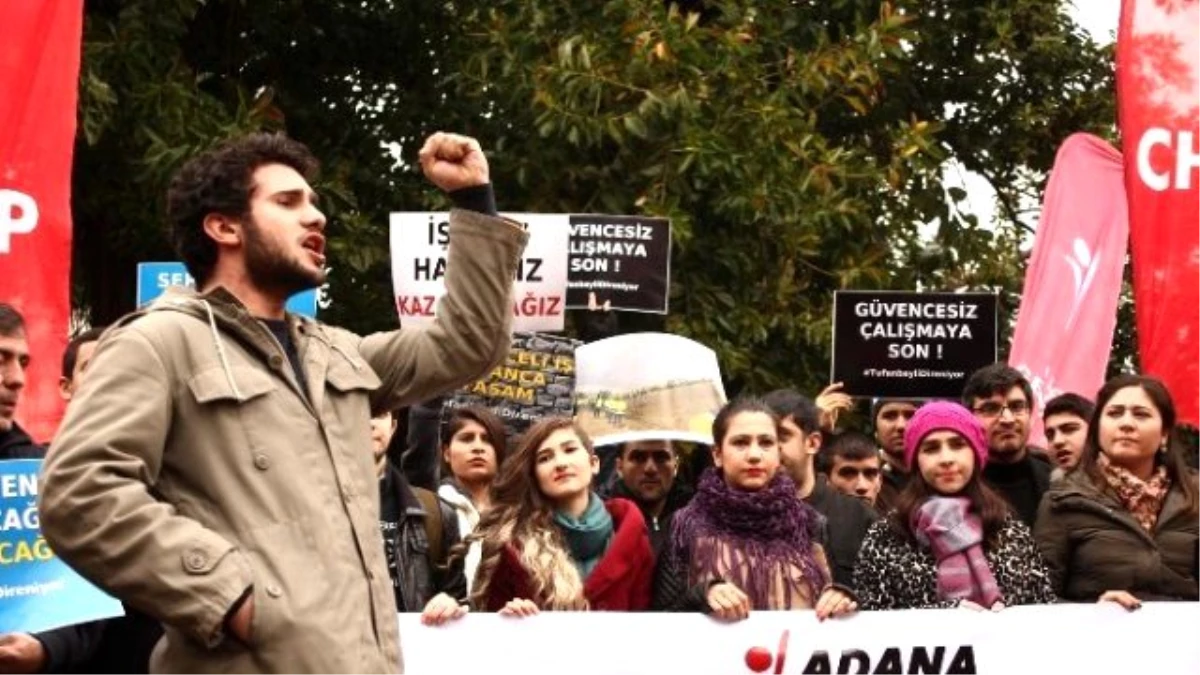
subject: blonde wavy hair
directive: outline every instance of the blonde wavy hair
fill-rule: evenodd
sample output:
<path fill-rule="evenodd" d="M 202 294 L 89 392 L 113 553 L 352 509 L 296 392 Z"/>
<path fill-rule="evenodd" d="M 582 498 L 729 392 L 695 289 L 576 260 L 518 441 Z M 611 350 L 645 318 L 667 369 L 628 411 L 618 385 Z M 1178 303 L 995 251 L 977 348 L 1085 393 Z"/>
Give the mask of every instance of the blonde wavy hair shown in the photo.
<path fill-rule="evenodd" d="M 454 556 L 464 552 L 475 541 L 482 541 L 482 550 L 471 597 L 472 606 L 485 609 L 492 576 L 497 568 L 504 547 L 511 542 L 519 549 L 521 562 L 531 577 L 534 597 L 529 599 L 545 610 L 588 610 L 583 582 L 569 554 L 564 540 L 552 520 L 554 507 L 540 491 L 535 472 L 537 452 L 550 435 L 561 430 L 572 430 L 590 455 L 595 452 L 588 436 L 569 418 L 555 417 L 539 421 L 523 435 L 516 449 L 503 463 L 491 488 L 491 507 L 483 516 L 475 531 L 455 547 Z"/>

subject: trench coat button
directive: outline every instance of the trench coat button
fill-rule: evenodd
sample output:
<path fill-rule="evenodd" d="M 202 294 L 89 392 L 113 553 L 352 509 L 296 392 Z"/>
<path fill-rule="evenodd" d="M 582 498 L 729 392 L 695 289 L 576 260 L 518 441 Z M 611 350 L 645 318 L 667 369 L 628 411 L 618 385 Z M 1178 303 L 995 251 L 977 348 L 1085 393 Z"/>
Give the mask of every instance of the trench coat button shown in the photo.
<path fill-rule="evenodd" d="M 282 366 L 283 360 L 281 356 L 277 355 L 272 355 L 269 359 L 269 363 L 271 367 L 277 369 Z"/>
<path fill-rule="evenodd" d="M 208 561 L 208 556 L 202 549 L 191 549 L 184 555 L 184 565 L 187 570 L 193 572 L 199 572 L 203 571 Z"/>
<path fill-rule="evenodd" d="M 254 466 L 260 470 L 267 470 L 271 464 L 268 456 L 259 452 L 253 457 Z"/>
<path fill-rule="evenodd" d="M 265 588 L 267 595 L 274 598 L 279 598 L 282 594 L 282 589 L 277 584 L 273 583 L 269 583 Z"/>

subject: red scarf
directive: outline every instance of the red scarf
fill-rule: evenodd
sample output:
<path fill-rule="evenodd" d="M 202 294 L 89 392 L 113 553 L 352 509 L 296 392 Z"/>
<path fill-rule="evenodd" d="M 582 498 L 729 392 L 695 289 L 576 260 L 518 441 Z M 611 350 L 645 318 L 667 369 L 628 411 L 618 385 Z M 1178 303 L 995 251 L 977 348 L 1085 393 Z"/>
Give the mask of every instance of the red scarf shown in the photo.
<path fill-rule="evenodd" d="M 1128 470 L 1115 464 L 1103 453 L 1099 453 L 1097 464 L 1101 469 L 1106 481 L 1124 507 L 1147 532 L 1153 533 L 1161 509 L 1171 485 L 1165 466 L 1158 465 L 1148 480 L 1143 481 Z"/>

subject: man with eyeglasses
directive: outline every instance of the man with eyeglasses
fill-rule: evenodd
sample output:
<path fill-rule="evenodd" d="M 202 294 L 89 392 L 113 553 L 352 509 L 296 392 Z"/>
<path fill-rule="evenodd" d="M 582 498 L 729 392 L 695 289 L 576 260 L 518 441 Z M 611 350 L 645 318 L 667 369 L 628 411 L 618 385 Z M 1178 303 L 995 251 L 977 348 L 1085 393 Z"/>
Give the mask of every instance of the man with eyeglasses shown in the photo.
<path fill-rule="evenodd" d="M 691 492 L 684 484 L 675 482 L 679 466 L 678 452 L 670 440 L 640 440 L 621 444 L 616 463 L 617 481 L 612 495 L 634 501 L 639 507 L 648 526 L 652 547 L 656 555 L 670 535 L 670 522 L 674 512 L 686 505 L 691 497 Z"/>
<path fill-rule="evenodd" d="M 1007 499 L 1020 519 L 1032 528 L 1035 522 L 1040 500 L 1049 487 L 1052 467 L 1046 459 L 1031 452 L 1028 445 L 1033 397 L 1031 385 L 1019 371 L 1001 362 L 977 370 L 968 380 L 963 391 L 962 403 L 973 412 L 985 428 L 988 442 L 988 462 L 983 472 L 985 481 Z"/>

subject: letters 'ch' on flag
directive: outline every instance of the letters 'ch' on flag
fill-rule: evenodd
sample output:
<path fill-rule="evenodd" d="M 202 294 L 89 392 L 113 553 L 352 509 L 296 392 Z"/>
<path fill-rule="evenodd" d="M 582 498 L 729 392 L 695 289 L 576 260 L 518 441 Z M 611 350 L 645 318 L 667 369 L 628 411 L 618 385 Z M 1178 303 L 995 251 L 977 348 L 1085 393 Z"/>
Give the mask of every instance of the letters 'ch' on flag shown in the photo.
<path fill-rule="evenodd" d="M 44 441 L 51 437 L 62 414 L 63 404 L 58 393 L 59 366 L 67 338 L 70 311 L 69 296 L 72 227 L 70 210 L 71 166 L 75 134 L 83 12 L 83 0 L 0 1 L 0 23 L 5 41 L 0 51 L 0 300 L 16 307 L 24 316 L 32 359 L 16 416 L 34 439 Z"/>
<path fill-rule="evenodd" d="M 1137 334 L 1141 370 L 1162 379 L 1171 391 L 1180 421 L 1197 424 L 1200 413 L 1200 223 L 1200 3 L 1195 0 L 1123 0 L 1117 46 L 1117 91 L 1129 210 Z"/>
<path fill-rule="evenodd" d="M 1088 134 L 1073 134 L 1060 147 L 1048 183 L 1031 258 L 1026 275 L 1009 362 L 1032 382 L 1036 407 L 1031 418 L 1031 441 L 1043 446 L 1042 411 L 1046 402 L 1060 393 L 1073 392 L 1093 400 L 1103 382 L 1111 350 L 1129 230 L 1121 154 L 1104 141 Z"/>

